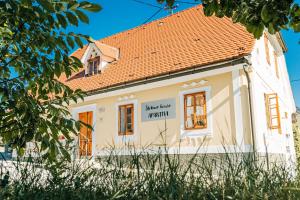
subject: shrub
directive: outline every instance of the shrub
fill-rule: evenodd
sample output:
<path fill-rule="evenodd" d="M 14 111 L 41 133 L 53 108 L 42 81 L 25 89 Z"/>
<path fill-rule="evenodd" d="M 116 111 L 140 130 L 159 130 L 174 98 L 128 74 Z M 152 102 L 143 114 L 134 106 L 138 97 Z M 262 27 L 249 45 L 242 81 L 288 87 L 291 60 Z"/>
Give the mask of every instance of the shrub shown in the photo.
<path fill-rule="evenodd" d="M 1 172 L 1 180 L 0 199 L 295 199 L 300 198 L 300 192 L 298 178 L 291 175 L 290 170 L 281 165 L 273 164 L 269 169 L 263 160 L 256 160 L 253 154 L 224 154 L 217 156 L 196 154 L 192 155 L 164 154 L 164 151 L 154 153 L 150 151 L 137 152 L 133 148 L 129 156 L 118 156 L 112 150 L 109 155 L 92 160 L 75 160 L 71 163 L 64 160 L 51 164 L 44 163 L 38 159 L 29 158 L 26 162 L 17 161 L 13 162 L 9 161 L 2 163 Z"/>

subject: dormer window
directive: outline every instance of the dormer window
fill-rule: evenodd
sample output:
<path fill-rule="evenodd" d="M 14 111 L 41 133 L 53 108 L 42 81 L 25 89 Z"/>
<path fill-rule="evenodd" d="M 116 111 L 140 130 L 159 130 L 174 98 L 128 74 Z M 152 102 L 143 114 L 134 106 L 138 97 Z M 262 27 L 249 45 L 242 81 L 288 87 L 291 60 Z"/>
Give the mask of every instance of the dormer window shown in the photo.
<path fill-rule="evenodd" d="M 94 42 L 96 43 L 90 43 L 81 60 L 85 67 L 85 76 L 89 77 L 98 74 L 102 72 L 108 64 L 109 63 L 113 62 L 118 60 L 120 54 L 118 49 L 102 43 L 98 41 Z"/>
<path fill-rule="evenodd" d="M 100 58 L 100 56 L 96 56 L 98 57 L 90 58 L 88 61 L 88 68 L 87 66 L 88 73 L 86 73 L 90 76 L 96 74 L 100 73 L 99 72 Z"/>

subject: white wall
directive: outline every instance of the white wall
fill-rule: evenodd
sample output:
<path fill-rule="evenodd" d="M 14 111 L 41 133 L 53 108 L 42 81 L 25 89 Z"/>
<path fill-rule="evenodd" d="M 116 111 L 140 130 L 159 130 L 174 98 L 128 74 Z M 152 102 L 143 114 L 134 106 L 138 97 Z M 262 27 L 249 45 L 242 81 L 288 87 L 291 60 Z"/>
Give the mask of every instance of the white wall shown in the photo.
<path fill-rule="evenodd" d="M 252 63 L 253 71 L 251 74 L 253 97 L 253 106 L 255 118 L 254 121 L 255 125 L 256 147 L 258 152 L 281 153 L 286 155 L 289 158 L 295 159 L 295 153 L 292 129 L 292 113 L 295 112 L 295 105 L 291 89 L 285 61 L 284 54 L 275 36 L 269 34 L 269 48 L 271 65 L 269 65 L 266 60 L 265 46 L 263 37 L 259 40 L 255 44 L 251 59 Z M 272 93 L 277 93 L 279 98 L 279 106 L 281 118 L 282 134 L 279 133 L 278 130 L 272 130 L 268 128 L 267 124 L 264 94 L 269 94 Z M 279 56 L 278 60 L 279 78 L 276 75 L 273 52 L 275 50 Z M 287 117 L 285 117 L 285 113 L 287 113 Z"/>

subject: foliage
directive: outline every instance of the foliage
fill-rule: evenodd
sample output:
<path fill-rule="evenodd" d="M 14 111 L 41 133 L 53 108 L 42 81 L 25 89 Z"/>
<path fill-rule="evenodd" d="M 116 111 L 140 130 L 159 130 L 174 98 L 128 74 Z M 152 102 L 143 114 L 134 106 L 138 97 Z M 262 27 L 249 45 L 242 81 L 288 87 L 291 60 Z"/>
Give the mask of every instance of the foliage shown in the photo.
<path fill-rule="evenodd" d="M 0 169 L 3 180 L 9 180 L 0 189 L 0 199 L 7 199 L 117 199 L 121 200 L 132 199 L 250 199 L 298 199 L 300 194 L 299 183 L 298 179 L 290 176 L 291 170 L 274 163 L 271 168 L 267 169 L 263 158 L 259 161 L 254 161 L 252 155 L 231 154 L 213 155 L 176 155 L 159 153 L 153 155 L 150 150 L 138 153 L 132 148 L 130 156 L 117 156 L 112 151 L 108 151 L 108 156 L 93 160 L 78 160 L 70 163 L 63 160 L 56 165 L 44 165 L 40 162 L 15 162 L 14 167 L 8 166 Z M 11 170 L 7 179 L 7 169 Z"/>
<path fill-rule="evenodd" d="M 261 37 L 265 28 L 267 28 L 270 33 L 273 34 L 283 29 L 292 29 L 296 32 L 300 32 L 300 6 L 292 0 L 202 0 L 205 15 L 210 16 L 214 15 L 218 17 L 224 17 L 224 16 L 232 18 L 234 22 L 238 22 L 244 25 L 250 33 L 251 33 L 257 38 Z M 174 5 L 175 0 L 156 0 L 160 3 L 166 2 L 170 6 Z"/>
<path fill-rule="evenodd" d="M 300 127 L 298 127 L 295 123 L 293 126 L 293 132 L 294 142 L 295 148 L 297 159 L 297 163 L 300 164 Z"/>
<path fill-rule="evenodd" d="M 76 57 L 69 57 L 70 51 L 77 46 L 83 47 L 83 40 L 92 41 L 88 36 L 67 31 L 67 28 L 72 25 L 77 27 L 80 22 L 88 23 L 89 19 L 85 13 L 86 11 L 97 12 L 102 8 L 99 5 L 85 1 L 69 0 L 58 1 L 54 0 L 2 0 L 0 3 L 0 137 L 2 137 L 4 143 L 8 143 L 21 154 L 24 153 L 24 149 L 26 142 L 35 141 L 40 149 L 45 152 L 44 157 L 51 159 L 55 159 L 56 155 L 60 153 L 69 156 L 59 141 L 59 135 L 63 134 L 66 138 L 70 140 L 70 133 L 76 133 L 80 123 L 70 118 L 70 114 L 67 108 L 71 100 L 76 102 L 78 98 L 83 98 L 84 93 L 79 90 L 74 91 L 56 79 L 62 75 L 69 77 L 73 71 L 78 70 L 82 64 Z"/>

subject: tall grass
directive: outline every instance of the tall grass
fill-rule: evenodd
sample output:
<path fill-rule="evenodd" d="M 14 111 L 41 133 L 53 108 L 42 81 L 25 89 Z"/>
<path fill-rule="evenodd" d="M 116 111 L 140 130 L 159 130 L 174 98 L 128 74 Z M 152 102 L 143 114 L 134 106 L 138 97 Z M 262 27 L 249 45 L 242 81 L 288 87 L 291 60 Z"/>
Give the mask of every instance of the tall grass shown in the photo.
<path fill-rule="evenodd" d="M 62 160 L 54 164 L 47 164 L 38 159 L 29 158 L 27 163 L 18 161 L 2 163 L 1 170 L 1 180 L 0 199 L 160 199 L 271 199 L 300 199 L 300 187 L 297 177 L 291 176 L 290 170 L 281 165 L 272 164 L 269 169 L 263 160 L 258 161 L 250 154 L 227 153 L 220 155 L 191 155 L 165 154 L 161 152 L 154 154 L 147 151 L 137 153 L 133 148 L 129 156 L 117 156 L 112 152 L 107 156 L 91 160 L 75 160 L 71 163 Z"/>

